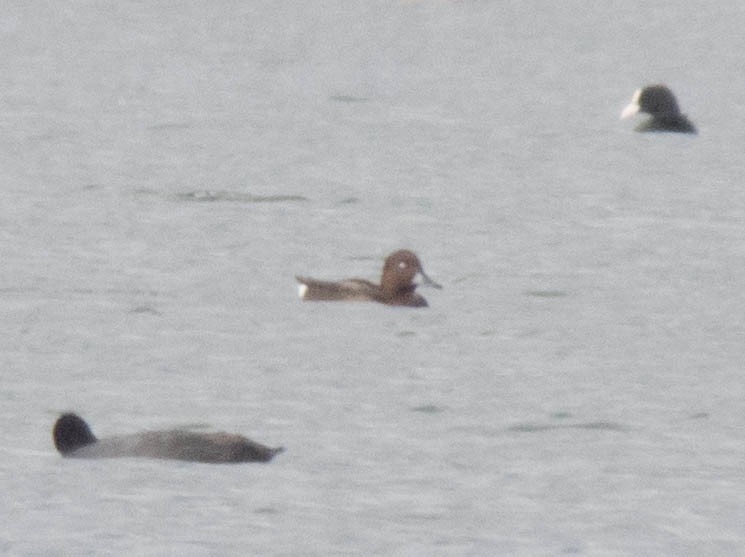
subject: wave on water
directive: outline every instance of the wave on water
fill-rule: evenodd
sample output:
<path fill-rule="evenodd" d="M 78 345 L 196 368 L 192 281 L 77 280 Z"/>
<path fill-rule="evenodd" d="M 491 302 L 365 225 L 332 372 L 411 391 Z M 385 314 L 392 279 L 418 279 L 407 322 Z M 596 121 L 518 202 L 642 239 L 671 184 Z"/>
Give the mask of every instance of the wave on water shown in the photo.
<path fill-rule="evenodd" d="M 575 429 L 625 432 L 627 428 L 620 424 L 613 422 L 599 421 L 597 422 L 583 422 L 564 424 L 521 423 L 508 427 L 507 431 L 530 433 L 556 430 Z"/>
<path fill-rule="evenodd" d="M 242 192 L 228 191 L 196 190 L 176 194 L 176 199 L 181 201 L 202 202 L 229 202 L 252 203 L 291 202 L 301 202 L 306 201 L 309 199 L 300 195 L 286 194 L 256 195 Z"/>

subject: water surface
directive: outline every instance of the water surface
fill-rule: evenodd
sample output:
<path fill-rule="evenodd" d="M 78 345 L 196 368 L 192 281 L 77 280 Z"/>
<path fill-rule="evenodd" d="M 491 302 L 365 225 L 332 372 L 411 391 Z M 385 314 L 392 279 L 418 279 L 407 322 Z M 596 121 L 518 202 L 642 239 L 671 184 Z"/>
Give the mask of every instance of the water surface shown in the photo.
<path fill-rule="evenodd" d="M 123 3 L 107 5 L 72 0 L 48 6 L 14 4 L 0 16 L 0 114 L 3 187 L 0 193 L 0 349 L 3 438 L 0 482 L 7 517 L 0 547 L 5 554 L 372 555 L 739 555 L 745 551 L 743 378 L 745 195 L 743 36 L 744 8 L 738 3 L 615 2 L 595 8 L 579 2 L 537 6 L 513 2 L 383 2 Z M 100 436 L 192 424 L 240 433 L 287 450 L 269 465 L 222 466 L 146 461 L 66 461 L 55 453 L 49 433 L 58 412 L 77 410 Z M 414 310 L 363 304 L 302 304 L 295 295 L 294 275 L 377 278 L 385 255 L 401 247 L 413 248 L 443 290 L 423 290 L 431 308 Z M 671 85 L 700 135 L 640 135 L 617 117 L 637 87 L 657 80 Z"/>

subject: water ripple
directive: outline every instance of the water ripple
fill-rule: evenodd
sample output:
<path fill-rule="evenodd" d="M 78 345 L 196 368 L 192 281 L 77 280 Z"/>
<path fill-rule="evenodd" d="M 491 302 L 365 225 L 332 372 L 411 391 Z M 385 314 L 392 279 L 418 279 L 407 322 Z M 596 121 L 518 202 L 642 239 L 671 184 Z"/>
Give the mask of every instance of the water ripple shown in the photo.
<path fill-rule="evenodd" d="M 230 202 L 253 203 L 288 202 L 305 201 L 309 200 L 305 197 L 300 195 L 287 194 L 257 195 L 241 192 L 202 190 L 196 190 L 176 194 L 176 199 L 181 201 L 202 202 Z"/>

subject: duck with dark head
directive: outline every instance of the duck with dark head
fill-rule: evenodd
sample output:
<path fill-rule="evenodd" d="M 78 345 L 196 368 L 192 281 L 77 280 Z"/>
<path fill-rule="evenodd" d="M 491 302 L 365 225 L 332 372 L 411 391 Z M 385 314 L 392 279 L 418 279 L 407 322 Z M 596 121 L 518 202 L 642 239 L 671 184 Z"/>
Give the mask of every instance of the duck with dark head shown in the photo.
<path fill-rule="evenodd" d="M 108 458 L 133 457 L 176 460 L 211 463 L 267 462 L 284 449 L 267 447 L 237 434 L 219 433 L 204 433 L 181 430 L 150 431 L 139 433 L 99 439 L 94 435 L 86 422 L 75 413 L 67 413 L 60 416 L 54 425 L 53 434 L 54 444 L 62 456 L 73 458 Z"/>
<path fill-rule="evenodd" d="M 354 278 L 337 281 L 327 281 L 301 276 L 296 277 L 299 284 L 298 292 L 301 299 L 307 301 L 372 301 L 395 306 L 424 307 L 428 306 L 426 299 L 415 291 L 418 285 L 413 281 L 418 274 L 421 278 L 421 285 L 433 287 L 438 289 L 443 288 L 426 275 L 419 259 L 415 253 L 409 250 L 402 249 L 390 254 L 386 259 L 383 267 L 380 285 L 364 279 Z"/>
<path fill-rule="evenodd" d="M 675 96 L 667 86 L 660 84 L 656 85 L 649 85 L 636 90 L 629 105 L 621 112 L 621 119 L 627 118 L 639 112 L 649 114 L 649 118 L 638 125 L 635 131 L 644 132 L 662 132 L 697 133 L 696 128 L 685 115 L 681 113 Z"/>

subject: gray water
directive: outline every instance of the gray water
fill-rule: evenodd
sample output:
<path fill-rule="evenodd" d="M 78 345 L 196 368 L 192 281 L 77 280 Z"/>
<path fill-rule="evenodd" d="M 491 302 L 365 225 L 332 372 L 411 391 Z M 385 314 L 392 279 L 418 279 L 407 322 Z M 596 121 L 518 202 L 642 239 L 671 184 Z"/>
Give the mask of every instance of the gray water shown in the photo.
<path fill-rule="evenodd" d="M 740 555 L 745 554 L 745 415 L 743 411 L 745 342 L 745 127 L 745 8 L 741 2 L 503 2 L 473 1 L 273 2 L 68 2 L 11 3 L 0 16 L 0 164 L 0 281 L 1 553 L 11 555 Z M 288 450 L 271 463 L 227 466 L 141 460 L 69 461 L 58 456 L 49 437 L 53 421 L 65 409 L 79 412 L 100 436 L 179 426 L 236 432 Z M 377 278 L 386 254 L 403 247 L 414 249 L 442 290 L 423 289 L 431 308 L 416 310 L 367 304 L 300 303 L 293 275 Z M 634 134 L 634 122 L 617 120 L 635 89 L 648 82 L 666 82 L 701 132 L 698 136 Z"/>

